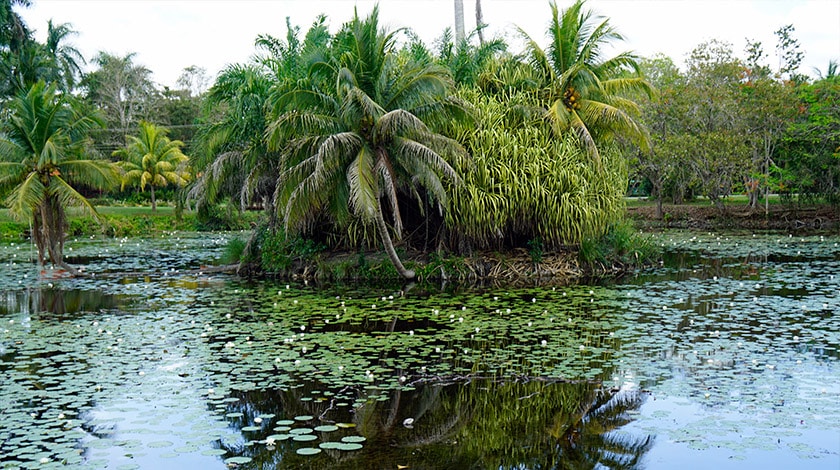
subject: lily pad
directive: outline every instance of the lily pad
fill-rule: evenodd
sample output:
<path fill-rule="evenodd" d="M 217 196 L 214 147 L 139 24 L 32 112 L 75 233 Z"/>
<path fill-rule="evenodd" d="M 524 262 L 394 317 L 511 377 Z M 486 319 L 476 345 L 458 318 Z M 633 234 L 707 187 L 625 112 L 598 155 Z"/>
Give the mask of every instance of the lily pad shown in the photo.
<path fill-rule="evenodd" d="M 300 455 L 314 455 L 322 452 L 322 449 L 318 448 L 300 448 L 296 450 L 296 453 Z"/>

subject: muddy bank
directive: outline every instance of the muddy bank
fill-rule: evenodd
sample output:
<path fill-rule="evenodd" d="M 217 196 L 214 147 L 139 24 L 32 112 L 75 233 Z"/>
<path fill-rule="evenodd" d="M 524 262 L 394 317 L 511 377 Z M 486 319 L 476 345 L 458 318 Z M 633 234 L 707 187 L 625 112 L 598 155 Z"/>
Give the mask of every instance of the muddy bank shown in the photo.
<path fill-rule="evenodd" d="M 712 206 L 680 205 L 663 205 L 663 219 L 656 219 L 655 207 L 628 207 L 627 216 L 638 226 L 643 229 L 683 228 L 690 229 L 723 229 L 819 231 L 840 229 L 840 208 L 827 205 L 817 206 L 771 206 L 767 215 L 763 208 L 752 210 L 745 206 L 729 207 L 723 212 Z"/>

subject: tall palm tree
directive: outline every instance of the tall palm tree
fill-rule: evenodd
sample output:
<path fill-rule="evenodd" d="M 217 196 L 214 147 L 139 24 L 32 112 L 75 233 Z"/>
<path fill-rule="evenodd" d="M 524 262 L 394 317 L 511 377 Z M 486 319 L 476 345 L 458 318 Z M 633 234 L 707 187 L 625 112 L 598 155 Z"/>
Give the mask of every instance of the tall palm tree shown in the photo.
<path fill-rule="evenodd" d="M 424 187 L 429 197 L 438 201 L 447 200 L 442 178 L 457 180 L 457 175 L 446 159 L 464 153 L 457 143 L 433 131 L 429 126 L 449 118 L 460 108 L 449 98 L 451 80 L 443 67 L 426 63 L 398 63 L 393 53 L 395 34 L 379 29 L 377 6 L 363 22 L 357 15 L 334 38 L 333 60 L 313 65 L 309 85 L 281 90 L 274 96 L 272 121 L 268 130 L 269 146 L 282 152 L 282 172 L 278 181 L 276 203 L 288 231 L 303 228 L 317 216 L 325 212 L 339 222 L 354 215 L 366 223 L 373 223 L 391 261 L 401 276 L 412 279 L 416 274 L 404 267 L 396 252 L 385 219 L 385 205 L 390 213 L 395 237 L 401 237 L 402 224 L 397 195 L 404 191 L 420 199 L 420 186 Z"/>
<path fill-rule="evenodd" d="M 6 193 L 5 203 L 16 217 L 31 220 L 33 237 L 38 249 L 39 262 L 43 265 L 48 257 L 52 264 L 64 268 L 73 273 L 78 272 L 63 261 L 63 254 L 67 206 L 78 206 L 97 217 L 96 209 L 78 190 L 83 187 L 105 189 L 112 186 L 117 180 L 116 168 L 110 162 L 85 158 L 88 131 L 101 125 L 101 119 L 76 105 L 72 97 L 57 91 L 55 84 L 47 85 L 41 80 L 25 93 L 21 93 L 9 104 L 11 116 L 3 125 L 0 135 L 0 192 Z"/>
<path fill-rule="evenodd" d="M 148 122 L 142 121 L 139 126 L 139 137 L 133 136 L 126 136 L 127 144 L 125 148 L 114 151 L 113 155 L 124 159 L 117 164 L 123 170 L 122 183 L 123 187 L 127 184 L 138 184 L 142 192 L 148 184 L 151 193 L 152 211 L 156 211 L 155 187 L 164 187 L 171 183 L 182 187 L 189 181 L 190 173 L 187 168 L 189 157 L 183 154 L 181 149 L 185 144 L 178 140 L 170 140 L 167 136 L 168 130 Z"/>
<path fill-rule="evenodd" d="M 579 0 L 561 12 L 554 1 L 550 2 L 552 17 L 548 28 L 549 44 L 547 50 L 541 49 L 537 42 L 520 29 L 527 43 L 527 59 L 543 79 L 538 92 L 547 109 L 547 115 L 558 131 L 574 130 L 585 147 L 599 162 L 598 139 L 616 136 L 627 137 L 642 148 L 649 146 L 646 129 L 636 120 L 640 110 L 632 98 L 635 93 L 652 94 L 652 88 L 640 74 L 636 56 L 627 52 L 608 58 L 603 55 L 608 43 L 624 39 L 609 23 L 608 19 L 601 19 L 588 10 L 584 10 L 584 0 Z"/>
<path fill-rule="evenodd" d="M 86 63 L 83 56 L 78 49 L 67 43 L 67 39 L 79 33 L 72 29 L 72 25 L 68 23 L 55 25 L 49 19 L 47 35 L 45 46 L 47 52 L 54 62 L 61 79 L 62 89 L 66 91 L 72 90 L 76 83 L 76 79 L 82 75 L 81 65 Z"/>
<path fill-rule="evenodd" d="M 188 194 L 188 199 L 196 201 L 200 212 L 227 196 L 236 199 L 244 206 L 254 201 L 261 202 L 269 214 L 269 225 L 273 227 L 276 214 L 272 204 L 279 163 L 277 152 L 267 150 L 265 140 L 267 103 L 273 87 L 304 78 L 310 62 L 325 51 L 330 37 L 325 17 L 318 16 L 301 42 L 299 31 L 287 18 L 287 32 L 285 40 L 269 35 L 259 35 L 255 42 L 260 52 L 250 64 L 233 64 L 221 72 L 207 96 L 208 106 L 222 110 L 221 118 L 214 123 L 201 129 L 198 136 L 199 149 L 193 156 L 193 166 L 200 174 Z"/>

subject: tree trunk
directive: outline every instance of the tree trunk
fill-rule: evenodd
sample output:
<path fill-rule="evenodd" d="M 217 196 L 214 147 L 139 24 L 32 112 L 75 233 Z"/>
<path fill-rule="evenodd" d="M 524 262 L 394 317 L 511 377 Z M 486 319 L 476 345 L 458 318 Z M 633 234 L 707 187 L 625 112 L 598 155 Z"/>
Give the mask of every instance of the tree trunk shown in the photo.
<path fill-rule="evenodd" d="M 657 220 L 662 220 L 663 218 L 663 205 L 662 196 L 660 193 L 657 197 L 656 211 L 655 216 Z"/>
<path fill-rule="evenodd" d="M 156 203 L 155 194 L 154 185 L 150 185 L 151 194 L 152 212 L 156 212 Z"/>
<path fill-rule="evenodd" d="M 454 0 L 455 20 L 455 31 L 456 47 L 463 41 L 465 40 L 464 11 L 463 0 Z"/>
<path fill-rule="evenodd" d="M 483 33 L 483 28 L 486 26 L 483 21 L 483 16 L 481 6 L 481 0 L 476 0 L 476 28 L 478 35 L 480 44 L 483 45 L 485 41 Z"/>
<path fill-rule="evenodd" d="M 74 275 L 80 274 L 79 270 L 63 261 L 63 249 L 65 230 L 65 214 L 64 209 L 54 195 L 49 195 L 40 205 L 34 218 L 33 230 L 38 248 L 39 264 L 44 267 L 48 255 L 50 263 L 54 266 L 59 267 Z"/>
<path fill-rule="evenodd" d="M 381 208 L 380 206 L 375 212 L 375 220 L 380 236 L 382 242 L 388 255 L 390 260 L 400 275 L 406 279 L 413 279 L 417 276 L 413 270 L 407 270 L 403 265 L 396 252 L 392 241 L 388 233 L 387 227 L 385 223 Z"/>

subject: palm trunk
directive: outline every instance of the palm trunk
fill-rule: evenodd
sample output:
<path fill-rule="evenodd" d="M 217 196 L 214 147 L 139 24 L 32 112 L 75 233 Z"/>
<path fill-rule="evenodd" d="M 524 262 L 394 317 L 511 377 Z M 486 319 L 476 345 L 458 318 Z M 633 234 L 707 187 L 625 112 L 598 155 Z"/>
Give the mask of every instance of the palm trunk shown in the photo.
<path fill-rule="evenodd" d="M 45 266 L 47 257 L 52 265 L 63 269 L 73 275 L 81 274 L 78 270 L 64 261 L 63 254 L 65 223 L 65 213 L 63 208 L 53 195 L 49 195 L 38 208 L 33 229 L 38 234 L 35 234 L 40 266 Z"/>
<path fill-rule="evenodd" d="M 154 185 L 150 185 L 151 194 L 152 212 L 155 212 L 156 210 L 156 203 L 155 194 Z"/>
<path fill-rule="evenodd" d="M 388 230 L 380 207 L 375 212 L 375 220 L 380 236 L 382 242 L 388 255 L 390 260 L 400 275 L 406 279 L 412 279 L 416 277 L 414 270 L 407 270 L 403 265 L 396 252 L 392 241 L 388 233 Z"/>
<path fill-rule="evenodd" d="M 481 6 L 481 0 L 476 0 L 476 28 L 479 38 L 479 42 L 482 46 L 485 42 L 483 31 L 484 27 L 486 26 L 483 21 L 483 16 Z"/>
<path fill-rule="evenodd" d="M 461 42 L 465 40 L 464 11 L 463 0 L 454 0 L 455 20 L 455 26 L 456 48 Z"/>

